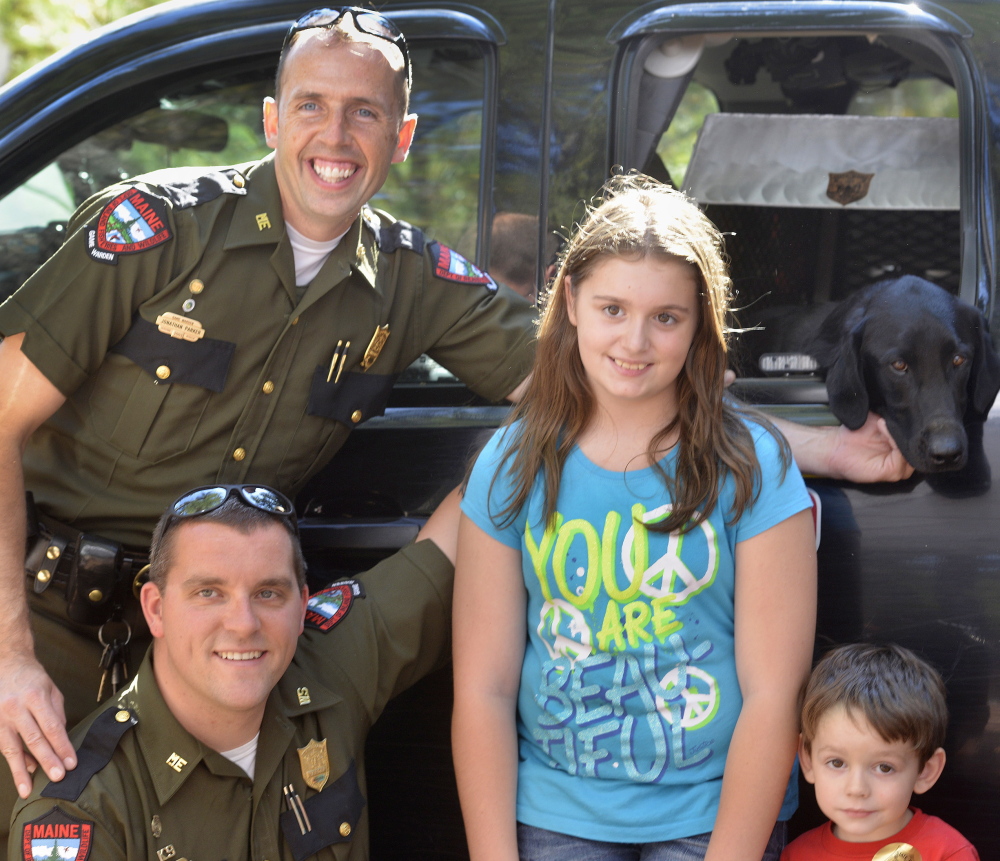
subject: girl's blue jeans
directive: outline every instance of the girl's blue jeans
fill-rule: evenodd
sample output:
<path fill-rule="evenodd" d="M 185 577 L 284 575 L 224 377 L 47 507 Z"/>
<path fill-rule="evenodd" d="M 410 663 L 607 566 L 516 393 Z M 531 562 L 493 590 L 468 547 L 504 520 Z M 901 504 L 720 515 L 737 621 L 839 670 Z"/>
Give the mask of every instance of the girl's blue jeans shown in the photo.
<path fill-rule="evenodd" d="M 709 833 L 667 841 L 642 844 L 632 844 L 605 842 L 574 837 L 518 823 L 518 848 L 521 861 L 702 861 L 709 843 Z M 761 861 L 778 861 L 787 839 L 787 823 L 777 822 Z"/>

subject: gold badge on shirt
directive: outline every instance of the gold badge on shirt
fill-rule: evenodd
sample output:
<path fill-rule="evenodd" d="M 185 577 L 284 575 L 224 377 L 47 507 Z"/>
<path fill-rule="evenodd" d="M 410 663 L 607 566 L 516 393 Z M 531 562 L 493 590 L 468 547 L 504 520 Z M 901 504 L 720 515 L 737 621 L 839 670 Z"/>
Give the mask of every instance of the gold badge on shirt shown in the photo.
<path fill-rule="evenodd" d="M 873 857 L 872 861 L 922 861 L 921 853 L 911 845 L 907 843 L 893 843 L 885 846 L 878 850 Z"/>
<path fill-rule="evenodd" d="M 329 778 L 330 768 L 327 750 L 327 740 L 317 741 L 313 739 L 305 747 L 297 748 L 303 778 L 307 786 L 321 792 Z"/>
<path fill-rule="evenodd" d="M 365 372 L 372 366 L 377 359 L 382 349 L 389 338 L 390 332 L 387 324 L 376 328 L 368 347 L 366 349 L 361 362 L 361 366 Z"/>

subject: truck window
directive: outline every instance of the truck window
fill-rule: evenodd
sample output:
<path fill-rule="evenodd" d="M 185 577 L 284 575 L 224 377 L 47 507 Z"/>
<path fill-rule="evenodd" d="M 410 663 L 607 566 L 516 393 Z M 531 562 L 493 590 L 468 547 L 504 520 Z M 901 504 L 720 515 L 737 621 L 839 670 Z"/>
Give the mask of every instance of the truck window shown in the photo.
<path fill-rule="evenodd" d="M 962 290 L 962 239 L 960 163 L 959 97 L 946 62 L 926 42 L 878 33 L 781 35 L 721 34 L 676 36 L 660 32 L 631 47 L 621 73 L 627 95 L 619 104 L 620 131 L 614 160 L 678 186 L 698 200 L 725 235 L 736 297 L 736 327 L 749 330 L 737 339 L 733 362 L 742 378 L 806 379 L 813 368 L 808 362 L 761 363 L 761 352 L 780 339 L 771 337 L 783 322 L 771 309 L 837 301 L 880 279 L 916 274 L 958 295 Z M 826 397 L 821 386 L 803 385 L 792 399 L 799 402 Z M 757 400 L 780 402 L 773 387 L 757 388 Z"/>

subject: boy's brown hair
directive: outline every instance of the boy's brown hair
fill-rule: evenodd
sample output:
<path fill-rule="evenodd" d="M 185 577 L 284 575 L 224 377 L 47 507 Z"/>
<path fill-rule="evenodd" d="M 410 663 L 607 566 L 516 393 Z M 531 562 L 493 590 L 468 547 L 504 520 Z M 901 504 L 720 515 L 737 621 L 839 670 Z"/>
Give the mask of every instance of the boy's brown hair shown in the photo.
<path fill-rule="evenodd" d="M 881 645 L 858 643 L 839 647 L 826 654 L 813 670 L 806 688 L 802 712 L 803 746 L 810 752 L 822 715 L 841 704 L 852 718 L 863 717 L 876 733 L 888 742 L 901 741 L 913 745 L 922 767 L 937 748 L 943 746 L 948 720 L 945 685 L 939 673 L 925 661 L 909 650 L 894 644 Z"/>

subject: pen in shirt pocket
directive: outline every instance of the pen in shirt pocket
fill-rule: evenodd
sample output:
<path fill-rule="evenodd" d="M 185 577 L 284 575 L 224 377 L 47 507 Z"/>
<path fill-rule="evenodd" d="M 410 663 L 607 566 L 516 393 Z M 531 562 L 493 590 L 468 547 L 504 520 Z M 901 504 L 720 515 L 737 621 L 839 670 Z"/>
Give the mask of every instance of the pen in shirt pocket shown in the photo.
<path fill-rule="evenodd" d="M 343 340 L 339 340 L 333 353 L 326 381 L 329 383 L 332 377 L 334 384 L 338 383 L 345 364 L 347 352 L 351 344 L 350 339 L 345 344 Z M 334 372 L 336 368 L 336 375 L 334 378 Z"/>

